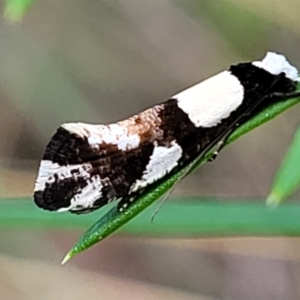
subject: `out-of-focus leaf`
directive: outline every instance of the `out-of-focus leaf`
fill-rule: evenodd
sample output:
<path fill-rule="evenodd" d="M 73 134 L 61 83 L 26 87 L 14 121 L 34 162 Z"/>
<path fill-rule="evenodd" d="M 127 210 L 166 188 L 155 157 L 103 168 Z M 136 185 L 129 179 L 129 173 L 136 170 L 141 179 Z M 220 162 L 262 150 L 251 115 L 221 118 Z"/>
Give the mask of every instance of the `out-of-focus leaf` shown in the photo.
<path fill-rule="evenodd" d="M 222 198 L 194 197 L 187 197 L 174 199 L 165 204 L 157 216 L 154 223 L 150 223 L 151 216 L 153 212 L 152 210 L 147 210 L 140 214 L 130 222 L 121 228 L 121 232 L 125 234 L 146 236 L 153 237 L 183 237 L 260 235 L 261 236 L 271 235 L 276 236 L 281 235 L 296 236 L 300 236 L 300 205 L 296 204 L 287 204 L 280 206 L 275 210 L 269 208 L 263 203 L 263 199 L 251 199 L 245 200 Z M 17 198 L 10 200 L 0 199 L 0 228 L 17 229 L 29 228 L 33 230 L 49 229 L 62 230 L 73 228 L 74 229 L 84 228 L 95 219 L 95 214 L 89 214 L 78 216 L 66 213 L 59 214 L 51 212 L 42 213 L 34 204 L 32 198 L 28 197 L 26 198 Z M 101 213 L 106 214 L 108 210 L 106 206 Z"/>
<path fill-rule="evenodd" d="M 209 26 L 213 26 L 219 34 L 223 36 L 225 41 L 234 49 L 239 53 L 245 55 L 245 57 L 259 57 L 261 54 L 261 48 L 257 47 L 257 41 L 259 40 L 261 46 L 265 43 L 267 48 L 268 40 L 268 33 L 270 32 L 270 28 L 274 28 L 274 24 L 251 10 L 245 5 L 240 5 L 231 0 L 220 0 L 216 1 L 206 0 L 200 1 L 176 1 L 179 6 L 184 8 L 196 21 L 201 20 L 202 23 L 205 20 L 209 20 Z"/>
<path fill-rule="evenodd" d="M 300 184 L 300 162 L 299 164 L 300 158 L 300 129 L 299 127 L 295 135 L 292 143 L 277 173 L 274 178 L 270 194 L 268 197 L 267 202 L 269 205 L 274 206 L 278 205 L 281 201 L 294 192 Z"/>
<path fill-rule="evenodd" d="M 212 154 L 212 150 L 199 161 L 194 162 L 190 165 L 178 171 L 167 176 L 147 189 L 143 194 L 139 196 L 129 208 L 123 213 L 118 212 L 116 208 L 114 208 L 96 222 L 79 240 L 66 256 L 63 261 L 64 264 L 67 261 L 73 256 L 83 251 L 107 237 L 123 225 L 140 213 L 156 200 L 165 194 L 183 177 L 190 172 L 190 170 L 206 162 Z M 258 114 L 253 118 L 234 131 L 234 133 L 227 139 L 226 144 L 227 145 L 248 132 L 275 117 L 287 109 L 299 102 L 299 98 L 287 100 L 274 104 Z"/>
<path fill-rule="evenodd" d="M 28 10 L 36 1 L 37 0 L 6 0 L 5 4 L 4 13 L 5 18 L 9 20 L 14 22 L 21 21 L 24 15 Z"/>

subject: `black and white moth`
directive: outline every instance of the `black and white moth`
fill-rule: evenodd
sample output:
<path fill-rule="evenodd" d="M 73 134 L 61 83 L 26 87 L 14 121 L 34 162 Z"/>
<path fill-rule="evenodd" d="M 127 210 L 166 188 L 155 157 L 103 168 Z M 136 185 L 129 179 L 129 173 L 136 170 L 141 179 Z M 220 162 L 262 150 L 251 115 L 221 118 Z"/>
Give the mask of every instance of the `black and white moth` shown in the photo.
<path fill-rule="evenodd" d="M 228 69 L 175 95 L 168 100 L 120 122 L 107 125 L 94 125 L 82 123 L 66 123 L 59 128 L 46 147 L 40 166 L 34 192 L 34 201 L 41 208 L 52 211 L 68 211 L 79 214 L 95 210 L 114 200 L 119 200 L 118 207 L 120 211 L 127 207 L 137 193 L 161 179 L 167 174 L 185 166 L 222 141 L 240 124 L 265 107 L 276 101 L 298 95 L 296 88 L 299 79 L 297 69 L 290 64 L 283 55 L 269 52 L 263 60 L 233 65 Z"/>

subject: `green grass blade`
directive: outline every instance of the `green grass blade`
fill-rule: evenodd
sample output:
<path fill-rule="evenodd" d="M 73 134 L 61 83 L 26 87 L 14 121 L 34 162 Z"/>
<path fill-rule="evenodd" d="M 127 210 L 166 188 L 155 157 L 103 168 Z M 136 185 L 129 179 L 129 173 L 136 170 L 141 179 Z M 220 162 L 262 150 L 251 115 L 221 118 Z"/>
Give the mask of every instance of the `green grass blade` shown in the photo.
<path fill-rule="evenodd" d="M 15 22 L 20 21 L 21 21 L 24 15 L 33 4 L 37 0 L 6 0 L 4 10 L 4 15 L 7 20 Z"/>
<path fill-rule="evenodd" d="M 216 201 L 204 201 L 200 202 L 201 198 L 185 198 L 179 203 L 169 202 L 161 210 L 154 223 L 150 224 L 151 210 L 146 211 L 138 216 L 131 222 L 122 227 L 122 232 L 140 235 L 171 237 L 227 236 L 255 235 L 264 236 L 278 236 L 283 235 L 292 236 L 296 236 L 300 234 L 300 205 L 295 204 L 283 205 L 279 207 L 275 210 L 268 207 L 261 201 L 260 203 L 256 201 L 252 202 L 226 202 L 227 199 Z"/>
<path fill-rule="evenodd" d="M 87 249 L 105 238 L 111 234 L 140 213 L 156 200 L 162 196 L 176 184 L 190 169 L 205 163 L 212 153 L 210 152 L 198 162 L 180 170 L 177 173 L 171 174 L 152 186 L 144 193 L 136 199 L 135 203 L 127 209 L 124 213 L 120 213 L 114 208 L 96 222 L 78 241 L 68 253 L 63 262 L 65 262 L 73 256 Z M 274 104 L 258 114 L 252 119 L 241 126 L 230 136 L 226 142 L 227 145 L 231 143 L 243 135 L 257 127 L 272 119 L 278 115 L 299 102 L 299 98 L 287 100 Z"/>
<path fill-rule="evenodd" d="M 140 214 L 130 222 L 121 228 L 121 232 L 125 234 L 146 236 L 153 237 L 181 237 L 257 235 L 262 236 L 271 235 L 276 236 L 281 235 L 296 236 L 300 236 L 300 205 L 296 204 L 286 204 L 281 206 L 274 210 L 264 205 L 263 199 L 252 199 L 244 200 L 223 198 L 185 197 L 187 198 L 177 198 L 176 201 L 170 201 L 165 204 L 157 216 L 154 223 L 150 223 L 152 210 L 147 210 Z M 73 228 L 83 229 L 95 219 L 94 214 L 88 214 L 80 216 L 64 213 L 59 214 L 48 212 L 41 214 L 40 210 L 34 204 L 32 200 L 28 197 L 9 200 L 0 199 L 0 228 L 15 229 L 20 229 L 29 228 L 34 230 L 49 229 L 57 229 L 61 230 Z M 101 213 L 105 215 L 109 209 L 105 207 Z"/>
<path fill-rule="evenodd" d="M 300 155 L 300 129 L 299 127 L 295 135 L 292 143 L 286 155 L 281 164 L 281 165 L 274 178 L 270 194 L 268 197 L 267 202 L 269 205 L 274 206 L 278 205 L 281 201 L 294 192 L 300 184 L 300 169 L 299 165 Z"/>
<path fill-rule="evenodd" d="M 32 197 L 26 197 L 22 198 L 16 198 L 0 199 L 0 228 L 18 229 L 18 228 L 43 229 L 64 229 L 85 228 L 91 224 L 95 218 L 94 214 L 89 214 L 78 217 L 78 216 L 71 214 L 65 214 L 63 213 L 59 214 L 47 211 L 40 212 L 42 211 L 34 204 Z M 109 207 L 104 207 L 101 213 L 104 214 L 109 210 Z"/>

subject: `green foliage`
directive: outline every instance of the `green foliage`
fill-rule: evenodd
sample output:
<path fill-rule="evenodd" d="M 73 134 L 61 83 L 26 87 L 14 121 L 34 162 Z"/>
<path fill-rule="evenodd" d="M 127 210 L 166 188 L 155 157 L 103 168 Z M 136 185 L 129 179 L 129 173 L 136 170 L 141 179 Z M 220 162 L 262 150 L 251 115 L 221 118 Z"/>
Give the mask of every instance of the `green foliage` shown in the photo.
<path fill-rule="evenodd" d="M 21 21 L 24 15 L 28 10 L 34 3 L 37 0 L 6 0 L 5 4 L 4 11 L 5 18 L 9 20 L 14 22 L 19 21 Z"/>
<path fill-rule="evenodd" d="M 299 187 L 300 181 L 300 169 L 299 165 L 300 155 L 300 128 L 298 128 L 293 141 L 274 179 L 272 186 L 271 192 L 267 200 L 267 203 L 272 206 L 280 204 L 278 203 L 291 194 Z"/>
<path fill-rule="evenodd" d="M 146 210 L 120 229 L 121 233 L 126 234 L 147 236 L 154 237 L 164 237 L 168 236 L 179 237 L 220 236 L 247 235 L 257 235 L 261 236 L 270 235 L 276 236 L 281 235 L 296 236 L 300 235 L 300 223 L 299 218 L 300 210 L 300 206 L 296 204 L 288 204 L 280 206 L 275 209 L 271 209 L 264 204 L 262 199 L 236 199 L 220 198 L 217 199 L 204 197 L 187 197 L 183 198 L 177 198 L 165 203 L 153 223 L 149 223 L 153 212 L 152 210 Z M 78 216 L 66 213 L 59 214 L 51 212 L 43 212 L 35 206 L 31 198 L 27 198 L 1 199 L 1 205 L 0 216 L 2 228 L 17 229 L 29 228 L 33 230 L 53 229 L 57 229 L 61 230 L 73 228 L 83 229 L 95 220 L 95 213 Z M 109 208 L 105 207 L 99 212 L 103 215 L 107 214 Z"/>
<path fill-rule="evenodd" d="M 178 5 L 186 8 L 186 10 L 190 15 L 194 17 L 196 21 L 200 20 L 200 15 L 202 20 L 208 20 L 212 27 L 216 29 L 218 33 L 222 35 L 228 44 L 239 53 L 243 54 L 247 57 L 258 57 L 261 55 L 260 48 L 256 46 L 258 40 L 261 46 L 264 43 L 268 44 L 268 38 L 267 38 L 270 28 L 275 25 L 253 12 L 245 5 L 238 5 L 234 1 L 226 0 L 213 1 L 207 0 L 193 2 L 192 3 L 179 1 Z"/>

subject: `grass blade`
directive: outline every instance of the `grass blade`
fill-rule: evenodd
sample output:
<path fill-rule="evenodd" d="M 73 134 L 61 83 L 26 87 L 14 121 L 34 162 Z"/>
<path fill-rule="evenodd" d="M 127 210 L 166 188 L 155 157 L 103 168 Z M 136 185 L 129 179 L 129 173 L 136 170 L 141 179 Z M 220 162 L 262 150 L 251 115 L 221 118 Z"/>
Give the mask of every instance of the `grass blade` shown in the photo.
<path fill-rule="evenodd" d="M 299 127 L 295 135 L 292 143 L 284 159 L 283 160 L 281 165 L 274 178 L 272 186 L 270 195 L 268 196 L 267 203 L 272 206 L 276 206 L 284 199 L 295 191 L 299 187 L 300 181 L 300 170 L 299 166 L 300 150 L 300 129 Z"/>
<path fill-rule="evenodd" d="M 268 207 L 263 203 L 263 199 L 248 199 L 247 201 L 239 199 L 219 198 L 195 197 L 187 197 L 174 199 L 165 204 L 156 218 L 154 223 L 150 225 L 150 219 L 152 214 L 152 210 L 147 210 L 140 214 L 130 222 L 121 228 L 121 232 L 125 234 L 146 236 L 153 237 L 189 237 L 212 236 L 224 236 L 257 235 L 262 236 L 271 235 L 276 236 L 281 235 L 296 236 L 300 236 L 300 205 L 292 203 L 280 206 L 275 210 Z M 71 214 L 59 214 L 48 212 L 41 214 L 39 209 L 35 206 L 31 198 L 19 198 L 8 200 L 0 199 L 0 229 L 20 229 L 29 228 L 33 230 L 46 230 L 83 229 L 94 220 L 94 214 L 88 214 L 80 216 L 76 216 Z M 103 210 L 107 213 L 108 209 L 105 207 Z"/>
<path fill-rule="evenodd" d="M 6 0 L 4 10 L 4 15 L 6 19 L 13 22 L 17 22 L 21 21 L 24 15 L 33 4 L 36 0 Z"/>

